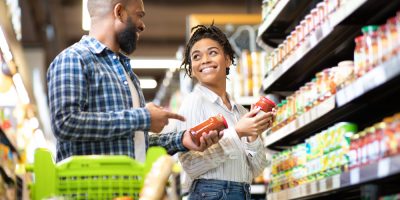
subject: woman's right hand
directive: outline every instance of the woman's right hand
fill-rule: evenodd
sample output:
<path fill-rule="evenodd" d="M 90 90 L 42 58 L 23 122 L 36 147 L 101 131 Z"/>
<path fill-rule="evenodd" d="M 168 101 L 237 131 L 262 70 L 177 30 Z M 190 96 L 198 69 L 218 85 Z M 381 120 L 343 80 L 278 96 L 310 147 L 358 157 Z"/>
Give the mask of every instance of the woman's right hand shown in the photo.
<path fill-rule="evenodd" d="M 251 111 L 246 114 L 236 123 L 235 128 L 236 131 L 239 137 L 247 137 L 250 142 L 255 140 L 257 137 L 271 126 L 274 118 L 275 113 L 274 112 L 270 112 L 266 113 L 257 109 L 252 109 Z"/>

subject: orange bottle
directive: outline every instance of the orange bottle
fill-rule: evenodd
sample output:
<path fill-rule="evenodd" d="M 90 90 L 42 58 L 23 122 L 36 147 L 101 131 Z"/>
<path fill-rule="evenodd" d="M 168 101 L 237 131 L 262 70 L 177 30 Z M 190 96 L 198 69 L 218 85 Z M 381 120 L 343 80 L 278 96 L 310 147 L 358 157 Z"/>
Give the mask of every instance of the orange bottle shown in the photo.
<path fill-rule="evenodd" d="M 218 114 L 218 115 L 211 117 L 205 121 L 192 128 L 189 131 L 192 139 L 199 147 L 200 143 L 200 137 L 204 134 L 202 133 L 207 133 L 210 131 L 214 130 L 221 131 L 229 127 L 225 119 L 222 114 Z"/>

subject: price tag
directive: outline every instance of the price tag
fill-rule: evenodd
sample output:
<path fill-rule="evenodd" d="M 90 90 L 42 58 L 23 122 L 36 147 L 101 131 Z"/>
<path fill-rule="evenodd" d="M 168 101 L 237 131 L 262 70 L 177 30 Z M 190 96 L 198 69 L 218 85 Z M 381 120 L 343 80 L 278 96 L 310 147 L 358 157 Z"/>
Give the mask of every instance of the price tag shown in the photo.
<path fill-rule="evenodd" d="M 378 177 L 385 177 L 389 175 L 390 171 L 390 158 L 387 158 L 380 160 L 378 164 Z"/>
<path fill-rule="evenodd" d="M 336 189 L 340 187 L 340 175 L 338 174 L 339 175 L 334 175 L 332 178 L 332 189 Z"/>
<path fill-rule="evenodd" d="M 350 171 L 350 182 L 351 184 L 355 184 L 359 183 L 360 179 L 360 172 L 359 168 L 356 168 Z"/>
<path fill-rule="evenodd" d="M 318 192 L 325 192 L 327 189 L 327 184 L 326 183 L 327 179 L 324 179 L 319 182 L 320 186 L 320 191 Z"/>
<path fill-rule="evenodd" d="M 352 98 L 349 98 L 352 100 L 357 97 L 361 95 L 366 91 L 364 91 L 363 82 L 365 81 L 356 81 L 352 86 L 353 91 L 349 91 L 349 93 L 352 93 Z M 358 80 L 363 80 L 362 78 L 364 77 L 362 77 Z"/>
<path fill-rule="evenodd" d="M 303 196 L 307 194 L 306 186 L 307 185 L 303 184 L 301 185 L 300 186 L 300 196 Z"/>
<path fill-rule="evenodd" d="M 346 87 L 342 89 L 336 93 L 337 102 L 338 106 L 341 106 L 345 104 L 346 102 L 346 96 L 344 90 L 348 87 Z"/>
<path fill-rule="evenodd" d="M 311 187 L 311 194 L 313 194 L 317 193 L 317 181 L 314 181 L 310 183 Z"/>

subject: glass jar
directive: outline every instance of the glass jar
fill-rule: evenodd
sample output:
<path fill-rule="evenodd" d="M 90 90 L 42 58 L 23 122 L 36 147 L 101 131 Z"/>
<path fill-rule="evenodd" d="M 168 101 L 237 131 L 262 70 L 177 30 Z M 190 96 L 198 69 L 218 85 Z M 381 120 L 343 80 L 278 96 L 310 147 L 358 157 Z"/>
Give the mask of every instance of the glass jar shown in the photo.
<path fill-rule="evenodd" d="M 266 97 L 262 96 L 261 96 L 259 100 L 255 103 L 255 108 L 259 108 L 261 110 L 265 112 L 271 112 L 276 106 L 276 104 L 271 100 Z"/>
<path fill-rule="evenodd" d="M 190 129 L 189 132 L 192 139 L 196 144 L 196 145 L 200 146 L 200 139 L 204 132 L 205 133 L 207 134 L 210 131 L 214 130 L 221 131 L 229 127 L 225 119 L 222 114 L 219 114 L 215 116 L 209 118 L 205 121 Z"/>
<path fill-rule="evenodd" d="M 365 74 L 366 70 L 366 58 L 367 54 L 365 45 L 365 41 L 364 36 L 359 36 L 355 38 L 355 42 L 354 61 L 354 72 L 355 78 L 361 77 L 361 76 Z"/>
<path fill-rule="evenodd" d="M 287 43 L 286 47 L 287 45 L 287 51 L 286 49 L 287 55 L 290 55 L 293 48 L 293 45 L 292 36 L 290 34 L 286 39 Z"/>
<path fill-rule="evenodd" d="M 387 40 L 387 49 L 388 57 L 390 57 L 394 55 L 398 52 L 397 49 L 399 48 L 400 44 L 400 32 L 399 34 L 400 28 L 400 18 L 393 17 L 393 18 L 388 19 L 387 22 L 386 36 Z"/>
<path fill-rule="evenodd" d="M 326 2 L 321 2 L 317 4 L 317 16 L 318 24 L 320 24 L 320 25 L 326 21 L 328 14 L 328 7 Z"/>
<path fill-rule="evenodd" d="M 334 76 L 334 81 L 336 85 L 337 89 L 342 88 L 347 85 L 351 83 L 355 79 L 354 74 L 354 62 L 350 60 L 345 60 L 347 61 L 342 61 L 338 63 L 338 68 L 335 73 Z"/>
<path fill-rule="evenodd" d="M 297 46 L 298 46 L 302 43 L 304 39 L 304 35 L 303 28 L 301 25 L 297 25 L 299 26 L 296 26 L 295 30 L 297 34 L 297 42 L 298 40 Z"/>
<path fill-rule="evenodd" d="M 377 32 L 378 36 L 378 42 L 377 40 L 378 50 L 377 64 L 380 64 L 384 62 L 390 58 L 391 54 L 389 53 L 390 51 L 390 47 L 388 41 L 387 34 L 388 26 L 385 24 L 379 27 Z"/>
<path fill-rule="evenodd" d="M 313 8 L 315 9 L 312 9 L 310 13 L 312 18 L 312 20 L 314 24 L 314 29 L 317 29 L 320 25 L 321 21 L 319 17 L 319 10 L 317 8 Z"/>
<path fill-rule="evenodd" d="M 378 54 L 379 56 L 378 49 L 378 34 L 377 32 L 378 26 L 374 25 L 369 25 L 371 26 L 366 26 L 362 28 L 362 31 L 364 35 L 366 51 L 367 58 L 366 61 L 367 61 L 366 66 L 367 72 L 369 71 L 376 66 L 378 59 Z"/>
<path fill-rule="evenodd" d="M 298 39 L 297 32 L 298 31 L 294 30 L 291 32 L 292 42 L 292 46 L 291 44 L 292 48 L 292 51 L 295 51 L 297 48 L 299 42 Z"/>
<path fill-rule="evenodd" d="M 309 31 L 308 23 L 307 23 L 306 19 L 303 19 L 300 23 L 301 28 L 302 26 L 303 34 L 304 39 L 303 37 L 304 40 L 307 36 L 308 36 L 310 32 Z"/>
<path fill-rule="evenodd" d="M 307 35 L 311 34 L 315 29 L 315 26 L 313 18 L 311 14 L 307 14 L 309 15 L 306 15 L 305 19 L 307 24 L 308 30 L 307 29 L 308 34 Z"/>
<path fill-rule="evenodd" d="M 280 44 L 279 46 L 278 44 L 279 59 L 278 57 L 279 62 L 277 63 L 282 64 L 284 61 L 285 55 L 284 48 L 284 44 Z"/>

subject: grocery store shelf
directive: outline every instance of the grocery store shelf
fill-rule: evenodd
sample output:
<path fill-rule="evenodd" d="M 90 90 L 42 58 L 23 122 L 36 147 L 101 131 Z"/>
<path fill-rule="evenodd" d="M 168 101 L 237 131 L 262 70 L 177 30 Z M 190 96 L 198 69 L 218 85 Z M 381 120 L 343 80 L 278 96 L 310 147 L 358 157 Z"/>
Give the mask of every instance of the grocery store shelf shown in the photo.
<path fill-rule="evenodd" d="M 390 17 L 393 13 L 387 11 L 387 8 L 396 10 L 400 5 L 400 1 L 381 2 L 378 0 L 354 0 L 350 1 L 346 1 L 346 4 L 342 6 L 334 13 L 330 15 L 328 21 L 311 34 L 285 61 L 267 76 L 263 81 L 263 88 L 266 92 L 295 90 L 306 81 L 311 79 L 317 72 L 325 68 L 336 65 L 340 61 L 353 58 L 354 46 L 354 38 L 360 34 L 360 30 L 363 25 L 374 23 L 379 23 L 384 19 Z"/>
<path fill-rule="evenodd" d="M 264 136 L 264 142 L 265 146 L 274 149 L 283 149 L 287 146 L 296 144 L 300 142 L 304 139 L 320 130 L 342 120 L 357 122 L 357 124 L 368 124 L 372 121 L 378 121 L 388 112 L 396 111 L 396 107 L 400 107 L 398 103 L 399 99 L 400 85 L 400 54 L 395 56 L 386 62 L 378 66 L 343 89 L 339 90 L 336 94 L 313 108 L 309 111 L 303 114 L 296 119 L 276 131 Z M 369 113 L 376 113 L 371 119 Z"/>
<path fill-rule="evenodd" d="M 365 75 L 361 77 L 348 86 L 337 92 L 337 96 L 336 100 L 338 106 L 342 106 L 346 104 L 368 92 L 388 82 L 394 78 L 399 76 L 400 72 L 400 54 L 399 54 L 386 62 L 378 66 Z"/>
<path fill-rule="evenodd" d="M 335 96 L 332 96 L 313 108 L 303 114 L 297 118 L 281 128 L 274 132 L 272 132 L 264 137 L 264 145 L 267 147 L 295 132 L 305 126 L 309 124 L 314 122 L 314 121 L 323 116 L 335 108 Z"/>
<path fill-rule="evenodd" d="M 14 185 L 15 182 L 14 181 L 12 177 L 11 179 L 10 173 L 5 168 L 4 169 L 2 165 L 0 165 L 0 175 L 4 182 L 8 185 Z"/>
<path fill-rule="evenodd" d="M 320 180 L 298 186 L 293 188 L 278 192 L 268 194 L 268 199 L 280 199 L 291 199 L 307 197 L 311 196 L 316 197 L 326 195 L 326 193 L 339 192 L 345 192 L 353 187 L 370 182 L 374 182 L 392 176 L 400 174 L 400 156 L 389 157 L 382 159 L 378 162 L 373 163 L 364 167 L 356 168 L 338 175 L 336 175 Z"/>
<path fill-rule="evenodd" d="M 9 139 L 5 132 L 3 132 L 3 131 L 0 127 L 0 139 L 1 143 L 3 143 L 5 145 L 9 146 L 12 151 L 16 153 L 19 158 L 19 155 L 15 147 L 16 147 L 15 144 L 12 143 L 10 139 L 9 141 Z"/>
<path fill-rule="evenodd" d="M 289 34 L 292 28 L 298 20 L 298 18 L 303 17 L 302 15 L 307 6 L 309 6 L 312 0 L 293 1 L 287 0 L 279 0 L 275 7 L 260 26 L 258 30 L 257 43 L 263 46 L 264 42 L 271 39 L 284 39 L 285 36 Z"/>

